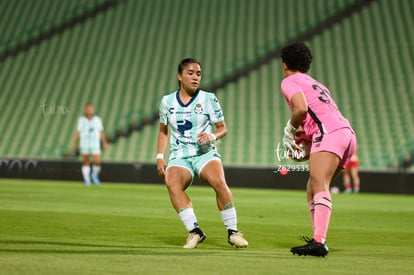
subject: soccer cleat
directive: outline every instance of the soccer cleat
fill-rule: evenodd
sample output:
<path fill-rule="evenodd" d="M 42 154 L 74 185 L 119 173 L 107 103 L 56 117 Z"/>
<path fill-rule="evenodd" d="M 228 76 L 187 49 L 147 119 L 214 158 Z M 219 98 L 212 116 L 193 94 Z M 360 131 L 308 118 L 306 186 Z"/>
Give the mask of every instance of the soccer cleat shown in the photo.
<path fill-rule="evenodd" d="M 93 175 L 91 177 L 94 184 L 96 185 L 100 185 L 100 181 L 98 177 L 99 176 Z"/>
<path fill-rule="evenodd" d="M 228 232 L 228 243 L 231 245 L 233 245 L 238 248 L 244 248 L 248 246 L 248 242 L 247 240 L 243 238 L 243 234 L 240 232 L 233 230 L 229 229 Z"/>
<path fill-rule="evenodd" d="M 206 236 L 202 230 L 198 228 L 193 228 L 195 229 L 191 230 L 186 243 L 183 247 L 184 248 L 188 249 L 192 249 L 196 248 L 199 243 L 203 242 L 206 238 Z"/>
<path fill-rule="evenodd" d="M 84 185 L 86 186 L 90 186 L 90 180 L 84 180 Z"/>
<path fill-rule="evenodd" d="M 313 239 L 307 238 L 308 237 L 303 237 L 303 238 L 307 243 L 306 245 L 302 246 L 294 247 L 290 250 L 293 254 L 297 254 L 298 256 L 307 255 L 316 256 L 321 257 L 319 256 L 325 257 L 329 252 L 329 250 L 325 243 L 321 243 L 317 242 Z"/>

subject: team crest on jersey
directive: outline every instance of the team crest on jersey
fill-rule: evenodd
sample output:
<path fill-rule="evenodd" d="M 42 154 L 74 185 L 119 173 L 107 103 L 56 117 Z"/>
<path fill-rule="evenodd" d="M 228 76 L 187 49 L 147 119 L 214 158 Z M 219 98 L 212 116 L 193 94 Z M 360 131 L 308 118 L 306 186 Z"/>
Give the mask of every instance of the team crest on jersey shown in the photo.
<path fill-rule="evenodd" d="M 198 103 L 198 105 L 197 103 L 194 109 L 194 112 L 197 114 L 201 114 L 203 113 L 203 109 L 202 105 Z"/>

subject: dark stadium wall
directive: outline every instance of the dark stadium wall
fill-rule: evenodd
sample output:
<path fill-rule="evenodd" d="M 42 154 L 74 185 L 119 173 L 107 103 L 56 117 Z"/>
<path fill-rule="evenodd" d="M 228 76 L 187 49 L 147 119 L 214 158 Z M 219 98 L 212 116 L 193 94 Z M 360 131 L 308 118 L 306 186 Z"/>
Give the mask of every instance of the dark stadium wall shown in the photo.
<path fill-rule="evenodd" d="M 81 185 L 83 181 L 80 169 L 82 163 L 75 161 L 55 161 L 20 159 L 0 159 L 0 178 L 14 178 L 56 180 L 78 181 Z M 305 190 L 308 172 L 290 172 L 284 176 L 279 173 L 275 173 L 276 168 L 241 167 L 225 166 L 225 170 L 226 176 L 229 186 L 234 187 L 263 188 L 297 190 Z M 360 171 L 361 185 L 361 192 L 378 193 L 414 194 L 414 173 L 401 171 Z M 147 163 L 102 163 L 102 171 L 100 177 L 103 182 L 145 183 L 162 184 L 163 182 L 157 174 L 155 164 Z M 333 183 L 342 190 L 342 185 L 340 177 Z M 193 184 L 196 185 L 205 185 L 196 179 Z"/>

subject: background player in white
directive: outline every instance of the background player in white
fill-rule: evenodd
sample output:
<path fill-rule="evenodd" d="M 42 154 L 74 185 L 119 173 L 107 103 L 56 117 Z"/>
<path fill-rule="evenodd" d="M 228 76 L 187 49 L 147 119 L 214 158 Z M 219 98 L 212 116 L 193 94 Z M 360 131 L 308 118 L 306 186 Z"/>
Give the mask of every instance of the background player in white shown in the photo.
<path fill-rule="evenodd" d="M 163 97 L 160 106 L 160 125 L 157 148 L 157 167 L 159 175 L 164 178 L 167 186 L 172 204 L 186 228 L 190 233 L 184 248 L 194 248 L 207 237 L 200 228 L 190 199 L 184 190 L 191 184 L 195 173 L 199 176 L 201 180 L 207 183 L 214 189 L 219 210 L 225 226 L 228 231 L 228 242 L 237 247 L 247 247 L 248 243 L 237 229 L 237 217 L 232 194 L 226 182 L 220 156 L 216 150 L 215 141 L 225 136 L 227 132 L 226 126 L 220 105 L 215 95 L 198 89 L 201 79 L 201 65 L 196 59 L 186 58 L 179 64 L 177 77 L 179 81 L 179 90 Z M 169 131 L 170 131 L 170 144 L 171 148 L 168 166 L 164 160 L 164 153 L 167 146 Z M 213 133 L 212 124 L 216 125 Z"/>
<path fill-rule="evenodd" d="M 95 111 L 94 106 L 90 103 L 85 104 L 85 115 L 79 118 L 75 135 L 72 147 L 75 152 L 78 150 L 78 142 L 80 139 L 80 152 L 83 161 L 82 168 L 82 174 L 84 178 L 84 182 L 86 186 L 90 186 L 91 178 L 95 185 L 100 185 L 99 175 L 101 168 L 100 164 L 101 162 L 101 141 L 104 151 L 107 147 L 107 141 L 103 129 L 103 125 L 101 119 L 95 115 Z M 92 173 L 91 175 L 90 162 L 90 156 L 92 156 L 93 162 Z"/>

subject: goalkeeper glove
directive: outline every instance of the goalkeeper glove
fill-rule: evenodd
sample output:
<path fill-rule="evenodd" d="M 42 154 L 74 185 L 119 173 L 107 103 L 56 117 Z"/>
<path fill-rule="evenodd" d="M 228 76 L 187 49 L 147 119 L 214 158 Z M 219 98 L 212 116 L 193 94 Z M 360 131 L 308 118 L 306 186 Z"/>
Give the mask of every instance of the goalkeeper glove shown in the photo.
<path fill-rule="evenodd" d="M 284 129 L 283 144 L 286 150 L 287 150 L 291 153 L 296 152 L 294 151 L 300 150 L 299 146 L 296 144 L 295 139 L 295 132 L 298 130 L 291 124 L 290 119 L 287 123 L 286 127 Z"/>

